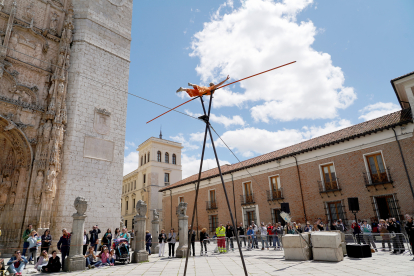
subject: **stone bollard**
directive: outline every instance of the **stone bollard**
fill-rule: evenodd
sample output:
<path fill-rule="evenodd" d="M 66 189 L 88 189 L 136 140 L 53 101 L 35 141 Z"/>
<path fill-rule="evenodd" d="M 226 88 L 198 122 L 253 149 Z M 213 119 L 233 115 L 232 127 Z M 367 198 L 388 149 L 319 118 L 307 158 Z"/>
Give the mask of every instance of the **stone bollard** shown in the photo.
<path fill-rule="evenodd" d="M 148 261 L 148 254 L 145 248 L 146 223 L 146 219 L 147 205 L 144 201 L 140 200 L 137 203 L 136 208 L 137 214 L 134 218 L 134 225 L 135 237 L 134 235 L 135 243 L 135 249 L 132 255 L 132 263 L 139 263 L 143 262 Z"/>
<path fill-rule="evenodd" d="M 157 210 L 153 210 L 153 218 L 155 218 L 151 221 L 152 225 L 152 234 L 151 232 L 152 238 L 151 254 L 159 253 L 159 245 L 158 241 L 159 229 L 159 212 L 158 214 Z"/>
<path fill-rule="evenodd" d="M 85 270 L 86 265 L 86 261 L 83 255 L 83 246 L 84 226 L 86 217 L 85 213 L 87 209 L 87 201 L 82 197 L 77 197 L 75 200 L 74 205 L 77 212 L 72 215 L 73 219 L 72 233 L 71 238 L 71 245 L 70 249 L 69 256 L 65 261 L 65 271 L 76 271 Z"/>
<path fill-rule="evenodd" d="M 176 256 L 177 258 L 181 258 L 186 257 L 188 245 L 188 217 L 186 214 L 187 207 L 187 203 L 181 202 L 180 202 L 177 209 L 177 213 L 179 224 L 179 245 L 176 251 Z"/>

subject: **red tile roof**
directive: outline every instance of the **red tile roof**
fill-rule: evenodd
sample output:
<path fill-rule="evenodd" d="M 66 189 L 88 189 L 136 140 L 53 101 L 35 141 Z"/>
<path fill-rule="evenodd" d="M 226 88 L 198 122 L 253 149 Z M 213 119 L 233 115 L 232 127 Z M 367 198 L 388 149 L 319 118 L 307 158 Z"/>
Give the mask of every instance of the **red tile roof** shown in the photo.
<path fill-rule="evenodd" d="M 280 159 L 332 145 L 338 143 L 346 141 L 397 126 L 413 122 L 411 113 L 411 109 L 405 109 L 368 121 L 346 128 L 318 137 L 278 150 L 259 156 L 237 163 L 230 165 L 225 165 L 221 166 L 222 174 L 226 174 L 251 167 L 274 161 Z M 196 182 L 198 179 L 198 173 L 159 190 L 160 192 L 172 189 L 173 188 Z M 218 176 L 219 174 L 218 168 L 215 168 L 202 172 L 201 176 L 201 180 L 212 178 Z"/>

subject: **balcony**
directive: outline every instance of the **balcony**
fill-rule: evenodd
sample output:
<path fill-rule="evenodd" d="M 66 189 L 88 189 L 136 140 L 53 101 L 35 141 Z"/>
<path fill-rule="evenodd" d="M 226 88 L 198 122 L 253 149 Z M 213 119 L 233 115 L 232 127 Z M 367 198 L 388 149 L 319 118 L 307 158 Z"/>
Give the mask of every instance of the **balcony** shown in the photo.
<path fill-rule="evenodd" d="M 254 198 L 254 194 L 253 193 L 251 194 L 243 195 L 239 196 L 241 197 L 241 205 L 247 205 L 254 204 L 255 202 Z"/>
<path fill-rule="evenodd" d="M 364 172 L 363 175 L 366 187 L 375 187 L 377 190 L 376 186 L 379 185 L 383 185 L 384 189 L 386 189 L 385 184 L 391 184 L 392 186 L 393 182 L 392 177 L 390 172 L 389 169 L 383 169 L 372 173 L 368 173 Z"/>
<path fill-rule="evenodd" d="M 218 206 L 217 201 L 206 201 L 206 210 L 214 210 L 218 209 Z"/>
<path fill-rule="evenodd" d="M 335 177 L 335 178 L 332 179 L 332 181 L 318 181 L 319 191 L 320 195 L 325 194 L 329 196 L 327 197 L 331 197 L 328 195 L 331 193 L 335 196 L 336 196 L 335 192 L 339 191 L 340 193 L 341 191 L 342 190 L 339 185 L 339 179 Z"/>
<path fill-rule="evenodd" d="M 281 187 L 280 189 L 274 190 L 268 190 L 266 191 L 267 195 L 267 200 L 270 201 L 278 201 L 284 199 Z"/>

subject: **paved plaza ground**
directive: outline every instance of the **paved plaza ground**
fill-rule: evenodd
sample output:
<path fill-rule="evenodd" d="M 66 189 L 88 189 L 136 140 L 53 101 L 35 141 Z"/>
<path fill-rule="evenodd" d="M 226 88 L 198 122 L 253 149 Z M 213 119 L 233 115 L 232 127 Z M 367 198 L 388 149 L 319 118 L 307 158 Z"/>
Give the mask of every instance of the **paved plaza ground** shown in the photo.
<path fill-rule="evenodd" d="M 344 261 L 337 263 L 314 261 L 285 261 L 283 251 L 265 250 L 257 250 L 251 251 L 243 250 L 249 275 L 315 275 L 319 276 L 330 275 L 414 275 L 414 262 L 413 257 L 407 253 L 404 255 L 393 255 L 386 251 L 381 251 L 374 253 L 372 258 L 358 259 L 353 259 L 345 257 Z M 144 275 L 148 276 L 157 275 L 183 275 L 185 263 L 185 259 L 162 257 L 158 257 L 158 254 L 149 255 L 149 262 L 138 264 L 120 264 L 113 267 L 96 268 L 94 269 L 70 273 L 62 272 L 49 275 L 78 275 L 87 276 L 92 275 L 96 276 L 111 275 L 119 276 L 126 275 Z M 235 275 L 239 276 L 244 275 L 239 255 L 237 251 L 224 254 L 211 254 L 207 257 L 199 255 L 200 249 L 197 242 L 196 246 L 197 257 L 189 257 L 188 271 L 187 275 L 195 275 L 200 276 L 215 275 L 220 276 L 231 275 Z M 24 274 L 33 269 L 33 265 L 29 265 Z M 168 256 L 168 250 L 166 250 L 166 256 Z M 209 245 L 213 249 L 214 245 Z"/>

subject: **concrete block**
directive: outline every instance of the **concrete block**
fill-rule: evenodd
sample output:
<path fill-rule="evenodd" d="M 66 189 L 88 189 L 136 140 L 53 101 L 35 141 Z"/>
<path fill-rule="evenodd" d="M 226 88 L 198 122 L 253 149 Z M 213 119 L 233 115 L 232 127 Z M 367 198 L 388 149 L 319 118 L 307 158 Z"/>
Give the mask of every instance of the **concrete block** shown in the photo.
<path fill-rule="evenodd" d="M 345 242 L 345 233 L 340 231 L 341 230 L 330 230 L 332 231 L 327 231 L 329 232 L 340 233 L 341 235 L 341 242 Z"/>
<path fill-rule="evenodd" d="M 344 256 L 343 255 L 343 251 L 342 247 L 334 248 L 315 248 L 315 246 L 312 250 L 313 255 L 313 259 L 316 261 L 327 261 L 336 262 L 343 261 Z"/>
<path fill-rule="evenodd" d="M 335 248 L 335 249 L 339 247 L 341 243 L 341 235 L 338 233 L 331 232 L 327 232 L 321 231 L 323 232 L 312 232 L 311 236 L 312 246 L 318 248 Z"/>
<path fill-rule="evenodd" d="M 284 248 L 284 252 L 285 260 L 291 260 L 306 261 L 311 259 L 311 250 L 307 247 L 303 248 Z"/>
<path fill-rule="evenodd" d="M 282 236 L 282 243 L 284 248 L 300 248 L 307 247 L 307 243 L 297 234 L 289 234 Z M 305 233 L 301 235 L 303 236 L 303 237 L 309 244 L 309 237 L 310 237 L 309 233 Z"/>
<path fill-rule="evenodd" d="M 343 252 L 344 257 L 346 254 L 347 256 L 346 243 L 344 242 L 342 242 L 341 245 Z"/>

